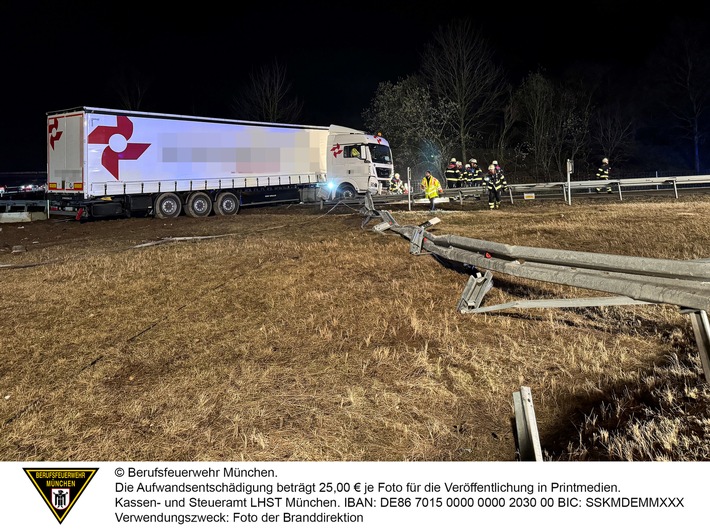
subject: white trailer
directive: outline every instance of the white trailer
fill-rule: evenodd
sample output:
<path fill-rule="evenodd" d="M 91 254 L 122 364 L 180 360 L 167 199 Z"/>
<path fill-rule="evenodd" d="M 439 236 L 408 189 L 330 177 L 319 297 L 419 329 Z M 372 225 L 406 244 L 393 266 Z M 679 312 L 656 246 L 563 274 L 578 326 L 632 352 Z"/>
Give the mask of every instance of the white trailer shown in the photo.
<path fill-rule="evenodd" d="M 51 210 L 77 211 L 77 218 L 129 215 L 153 215 L 160 218 L 176 217 L 183 211 L 193 217 L 236 214 L 241 205 L 312 200 L 319 198 L 349 197 L 379 190 L 388 183 L 394 172 L 389 144 L 383 137 L 340 126 L 307 126 L 81 107 L 47 113 L 47 192 Z"/>

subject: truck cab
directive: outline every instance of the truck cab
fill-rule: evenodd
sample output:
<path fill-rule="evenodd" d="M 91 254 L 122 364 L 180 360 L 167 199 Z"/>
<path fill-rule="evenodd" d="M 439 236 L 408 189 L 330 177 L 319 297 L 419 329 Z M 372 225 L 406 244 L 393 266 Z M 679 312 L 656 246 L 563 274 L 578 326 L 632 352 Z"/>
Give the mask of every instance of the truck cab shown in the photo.
<path fill-rule="evenodd" d="M 380 193 L 387 189 L 390 180 L 394 173 L 391 151 L 388 142 L 383 138 L 377 135 L 368 135 L 360 131 L 331 127 L 331 133 L 329 137 L 329 151 L 327 163 L 327 179 L 326 186 L 327 196 L 333 199 L 337 198 L 348 199 L 367 192 Z"/>

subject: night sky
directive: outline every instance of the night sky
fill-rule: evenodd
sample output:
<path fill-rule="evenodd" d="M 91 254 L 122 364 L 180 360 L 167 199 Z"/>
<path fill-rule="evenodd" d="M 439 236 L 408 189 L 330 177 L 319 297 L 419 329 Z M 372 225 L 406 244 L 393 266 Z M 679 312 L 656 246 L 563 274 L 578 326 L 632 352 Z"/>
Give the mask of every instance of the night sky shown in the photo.
<path fill-rule="evenodd" d="M 229 100 L 235 88 L 248 79 L 251 71 L 276 59 L 286 67 L 294 95 L 304 102 L 303 124 L 362 127 L 361 116 L 380 81 L 396 81 L 418 69 L 420 52 L 437 27 L 458 19 L 470 18 L 492 46 L 501 65 L 516 79 L 540 67 L 554 75 L 579 62 L 613 64 L 632 69 L 643 65 L 648 54 L 664 35 L 672 18 L 671 7 L 682 16 L 708 19 L 708 8 L 686 8 L 683 2 L 645 2 L 643 16 L 631 10 L 640 2 L 595 2 L 584 8 L 582 3 L 537 2 L 524 8 L 496 3 L 481 7 L 480 3 L 431 2 L 431 8 L 394 2 L 362 2 L 260 3 L 258 7 L 202 1 L 187 7 L 178 3 L 164 4 L 157 13 L 151 2 L 119 1 L 104 3 L 81 1 L 70 2 L 4 2 L 0 10 L 3 68 L 2 91 L 5 110 L 0 128 L 0 173 L 46 170 L 45 124 L 46 112 L 82 106 L 120 108 L 114 78 L 121 69 L 135 68 L 148 83 L 143 111 L 231 118 Z"/>

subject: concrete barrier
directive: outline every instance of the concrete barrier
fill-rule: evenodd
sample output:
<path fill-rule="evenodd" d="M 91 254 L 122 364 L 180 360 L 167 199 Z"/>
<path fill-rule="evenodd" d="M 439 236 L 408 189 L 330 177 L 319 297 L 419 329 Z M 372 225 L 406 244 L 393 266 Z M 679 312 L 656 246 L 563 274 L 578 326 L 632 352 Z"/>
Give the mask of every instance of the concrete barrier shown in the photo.
<path fill-rule="evenodd" d="M 39 212 L 25 211 L 23 212 L 0 212 L 0 223 L 16 223 L 37 221 L 46 220 L 48 216 L 43 212 Z"/>

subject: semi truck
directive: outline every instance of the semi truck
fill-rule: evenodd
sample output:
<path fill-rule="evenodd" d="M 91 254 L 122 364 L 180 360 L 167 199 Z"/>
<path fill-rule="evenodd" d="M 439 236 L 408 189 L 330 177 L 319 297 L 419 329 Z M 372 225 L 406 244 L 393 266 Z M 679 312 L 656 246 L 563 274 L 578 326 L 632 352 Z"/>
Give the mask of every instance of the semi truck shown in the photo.
<path fill-rule="evenodd" d="M 77 219 L 119 216 L 151 215 L 160 218 L 172 218 L 184 214 L 193 217 L 237 214 L 241 205 L 317 201 L 321 199 L 351 198 L 369 191 L 374 193 L 386 187 L 394 173 L 392 155 L 388 142 L 380 136 L 338 125 L 320 126 L 282 124 L 86 107 L 47 112 L 47 195 L 50 211 L 75 212 Z"/>

